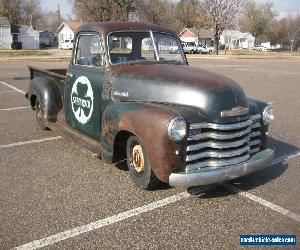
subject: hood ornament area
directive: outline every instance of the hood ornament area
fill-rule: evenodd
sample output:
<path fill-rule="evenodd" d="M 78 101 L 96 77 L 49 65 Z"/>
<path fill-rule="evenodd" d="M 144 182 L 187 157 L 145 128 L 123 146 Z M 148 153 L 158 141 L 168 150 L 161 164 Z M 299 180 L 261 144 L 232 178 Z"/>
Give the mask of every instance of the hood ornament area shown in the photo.
<path fill-rule="evenodd" d="M 248 107 L 244 107 L 238 106 L 239 107 L 235 107 L 230 110 L 221 111 L 220 113 L 222 118 L 228 117 L 232 117 L 244 115 L 248 114 L 249 110 L 249 108 Z"/>

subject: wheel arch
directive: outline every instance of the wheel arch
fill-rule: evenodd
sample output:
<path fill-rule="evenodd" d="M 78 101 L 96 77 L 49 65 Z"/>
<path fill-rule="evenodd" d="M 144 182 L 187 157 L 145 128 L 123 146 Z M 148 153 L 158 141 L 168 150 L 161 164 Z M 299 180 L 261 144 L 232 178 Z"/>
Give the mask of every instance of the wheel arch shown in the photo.
<path fill-rule="evenodd" d="M 41 107 L 44 113 L 46 121 L 56 122 L 57 118 L 57 114 L 63 107 L 62 94 L 58 86 L 58 82 L 56 80 L 49 77 L 35 77 L 30 82 L 28 93 L 28 99 L 33 109 L 34 109 L 35 103 L 37 98 L 39 99 Z"/>

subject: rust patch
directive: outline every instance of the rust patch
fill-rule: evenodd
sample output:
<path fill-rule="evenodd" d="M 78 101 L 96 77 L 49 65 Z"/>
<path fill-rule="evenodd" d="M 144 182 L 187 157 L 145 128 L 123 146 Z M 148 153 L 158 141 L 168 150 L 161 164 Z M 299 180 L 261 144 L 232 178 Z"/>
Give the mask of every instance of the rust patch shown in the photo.
<path fill-rule="evenodd" d="M 118 129 L 128 131 L 134 134 L 138 137 L 146 152 L 149 158 L 150 164 L 153 171 L 157 178 L 164 182 L 168 182 L 169 175 L 173 172 L 184 167 L 184 162 L 186 143 L 184 139 L 182 143 L 174 143 L 168 138 L 167 131 L 168 122 L 177 114 L 169 110 L 158 108 L 146 108 L 127 112 L 124 113 L 121 118 L 119 124 Z M 178 155 L 174 154 L 177 149 L 180 153 Z"/>

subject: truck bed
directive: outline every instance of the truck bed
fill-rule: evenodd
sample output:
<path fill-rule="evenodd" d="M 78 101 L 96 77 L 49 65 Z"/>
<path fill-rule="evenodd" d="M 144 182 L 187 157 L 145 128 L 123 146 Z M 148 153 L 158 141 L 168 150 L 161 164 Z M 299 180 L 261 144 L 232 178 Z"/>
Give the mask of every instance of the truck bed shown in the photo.
<path fill-rule="evenodd" d="M 67 69 L 66 68 L 60 69 L 42 69 L 37 67 L 29 66 L 28 67 L 30 71 L 30 78 L 31 80 L 36 77 L 52 77 L 58 80 L 62 80 L 65 81 Z"/>

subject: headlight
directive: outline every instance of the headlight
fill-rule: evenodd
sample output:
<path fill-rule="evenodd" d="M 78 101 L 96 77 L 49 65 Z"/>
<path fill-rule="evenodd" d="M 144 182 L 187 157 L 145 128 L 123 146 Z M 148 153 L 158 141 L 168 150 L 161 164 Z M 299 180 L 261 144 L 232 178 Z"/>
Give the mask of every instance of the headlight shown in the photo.
<path fill-rule="evenodd" d="M 176 116 L 169 122 L 168 129 L 168 135 L 171 141 L 178 142 L 180 141 L 186 136 L 187 130 L 187 126 L 185 120 L 180 116 Z"/>
<path fill-rule="evenodd" d="M 262 116 L 264 125 L 268 126 L 268 124 L 269 126 L 274 119 L 273 110 L 273 109 L 271 105 L 267 105 L 264 110 Z"/>

